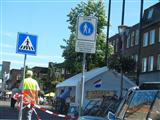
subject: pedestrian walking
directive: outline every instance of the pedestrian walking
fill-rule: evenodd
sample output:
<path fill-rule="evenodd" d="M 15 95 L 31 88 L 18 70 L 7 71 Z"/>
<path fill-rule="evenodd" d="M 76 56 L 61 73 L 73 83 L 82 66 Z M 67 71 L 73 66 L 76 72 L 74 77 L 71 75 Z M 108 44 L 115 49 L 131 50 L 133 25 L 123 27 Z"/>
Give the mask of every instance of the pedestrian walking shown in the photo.
<path fill-rule="evenodd" d="M 70 86 L 69 88 L 65 89 L 65 91 L 61 94 L 59 95 L 61 96 L 59 96 L 61 100 L 61 104 L 60 109 L 62 114 L 67 112 L 68 108 L 68 102 L 66 105 L 66 99 L 68 101 L 69 98 L 70 100 L 70 93 L 72 89 Z"/>
<path fill-rule="evenodd" d="M 14 109 L 15 107 L 16 101 L 18 101 L 14 99 L 14 95 L 19 92 L 19 89 L 16 87 L 12 89 L 11 100 L 10 107 Z"/>
<path fill-rule="evenodd" d="M 2 99 L 2 95 L 3 97 L 2 91 L 0 91 L 0 100 Z"/>
<path fill-rule="evenodd" d="M 61 111 L 62 107 L 61 102 L 62 104 L 61 100 L 61 96 L 64 91 L 64 89 L 61 89 L 60 93 L 57 95 L 54 106 L 55 106 L 55 111 L 60 112 L 61 113 L 62 109 Z"/>
<path fill-rule="evenodd" d="M 40 89 L 38 84 L 36 80 L 32 78 L 33 74 L 34 73 L 30 70 L 29 69 L 26 73 L 26 78 L 24 80 L 23 85 L 21 82 L 20 87 L 21 91 L 22 89 L 22 84 L 23 86 L 23 95 L 25 99 L 24 102 L 26 102 L 32 104 L 38 104 L 38 92 Z M 33 111 L 32 107 L 29 107 L 27 106 L 23 109 L 22 114 L 22 119 L 25 120 L 31 120 L 32 118 L 31 119 Z"/>

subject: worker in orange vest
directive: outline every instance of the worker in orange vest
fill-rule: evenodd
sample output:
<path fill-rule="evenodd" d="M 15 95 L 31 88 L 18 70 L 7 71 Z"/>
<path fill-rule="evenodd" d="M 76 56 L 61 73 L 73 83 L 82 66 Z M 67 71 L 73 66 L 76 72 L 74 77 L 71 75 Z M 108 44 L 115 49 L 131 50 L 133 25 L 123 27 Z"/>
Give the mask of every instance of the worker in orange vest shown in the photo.
<path fill-rule="evenodd" d="M 29 69 L 26 73 L 26 78 L 24 79 L 23 86 L 23 90 L 22 94 L 23 92 L 24 102 L 25 102 L 29 103 L 33 105 L 34 104 L 38 104 L 38 92 L 40 89 L 38 84 L 37 81 L 32 78 L 33 74 L 34 73 L 30 70 Z M 28 107 L 26 106 L 23 110 L 22 115 L 22 119 L 25 120 L 31 120 L 32 115 L 33 111 L 32 107 Z M 22 82 L 20 85 L 20 89 L 22 89 Z"/>

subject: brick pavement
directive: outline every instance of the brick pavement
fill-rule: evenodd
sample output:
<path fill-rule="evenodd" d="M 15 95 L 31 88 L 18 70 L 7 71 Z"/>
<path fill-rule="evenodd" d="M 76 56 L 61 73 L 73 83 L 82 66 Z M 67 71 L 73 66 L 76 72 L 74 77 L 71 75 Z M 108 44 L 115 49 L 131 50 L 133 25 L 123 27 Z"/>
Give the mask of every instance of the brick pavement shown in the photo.
<path fill-rule="evenodd" d="M 0 100 L 0 120 L 17 120 L 18 118 L 18 111 L 15 107 L 15 109 L 10 108 L 10 101 L 9 100 L 5 101 Z M 41 119 L 42 120 L 66 120 L 63 118 L 58 118 L 54 116 L 47 113 L 45 113 L 39 110 L 36 110 L 38 113 Z M 32 120 L 36 120 L 35 117 L 35 115 L 34 115 Z M 46 107 L 49 108 L 49 107 L 50 106 Z"/>

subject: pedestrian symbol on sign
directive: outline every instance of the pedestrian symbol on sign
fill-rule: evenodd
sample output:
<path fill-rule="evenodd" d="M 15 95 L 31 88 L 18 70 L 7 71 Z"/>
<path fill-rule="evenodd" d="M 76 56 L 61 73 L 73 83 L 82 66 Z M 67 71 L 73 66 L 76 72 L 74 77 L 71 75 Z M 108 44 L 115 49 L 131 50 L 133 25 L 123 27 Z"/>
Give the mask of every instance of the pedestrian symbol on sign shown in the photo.
<path fill-rule="evenodd" d="M 86 35 L 84 36 L 89 36 L 93 33 L 94 29 L 93 25 L 89 22 L 83 22 L 80 26 L 80 30 L 81 34 Z"/>
<path fill-rule="evenodd" d="M 29 37 L 28 35 L 22 44 L 19 48 L 20 50 L 24 50 L 35 51 L 35 50 Z"/>

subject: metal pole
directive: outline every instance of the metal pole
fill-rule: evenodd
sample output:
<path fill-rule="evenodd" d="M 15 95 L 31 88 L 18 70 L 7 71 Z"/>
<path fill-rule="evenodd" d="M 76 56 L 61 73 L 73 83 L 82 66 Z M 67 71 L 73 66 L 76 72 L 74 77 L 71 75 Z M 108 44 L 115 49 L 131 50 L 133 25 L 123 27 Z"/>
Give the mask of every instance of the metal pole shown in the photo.
<path fill-rule="evenodd" d="M 124 21 L 125 9 L 125 0 L 123 0 L 122 11 L 122 16 L 121 25 L 124 25 Z"/>
<path fill-rule="evenodd" d="M 80 117 L 82 115 L 82 111 L 84 99 L 84 91 L 85 77 L 85 69 L 86 57 L 86 53 L 83 53 L 83 62 L 82 66 L 83 66 L 82 76 L 82 80 L 81 84 L 82 82 L 81 87 L 81 97 L 80 110 L 80 115 L 79 113 Z"/>
<path fill-rule="evenodd" d="M 23 92 L 24 86 L 23 87 L 25 76 L 26 64 L 26 60 L 27 56 L 25 53 L 24 60 L 24 65 L 23 76 L 22 83 L 22 87 L 21 94 Z M 23 95 L 21 95 L 20 100 L 20 108 L 18 120 L 22 120 L 22 116 L 23 102 Z"/>
<path fill-rule="evenodd" d="M 111 4 L 111 0 L 109 0 L 108 11 L 108 15 L 107 26 L 107 30 L 106 43 L 106 56 L 105 60 L 107 67 L 108 65 L 108 46 L 109 32 L 110 22 L 110 18 Z"/>
<path fill-rule="evenodd" d="M 121 83 L 120 92 L 120 96 L 122 99 L 123 91 L 122 93 L 123 89 L 123 71 L 121 66 Z"/>
<path fill-rule="evenodd" d="M 141 57 L 140 59 L 141 55 L 141 43 L 142 45 L 141 41 L 142 35 L 141 36 L 142 32 L 142 25 L 143 11 L 143 6 L 144 0 L 141 0 L 140 11 L 140 17 L 139 30 L 139 39 L 138 52 L 138 56 L 137 69 L 137 79 L 136 84 L 139 85 L 139 83 L 140 79 L 139 81 L 140 68 L 141 64 L 140 66 L 141 61 L 140 63 Z"/>
<path fill-rule="evenodd" d="M 120 98 L 122 98 L 123 94 L 123 66 L 121 62 L 121 77 L 120 90 Z M 125 9 L 125 0 L 123 0 L 122 9 L 122 14 L 121 25 L 124 25 L 124 21 Z M 121 60 L 123 56 L 124 44 L 124 30 L 122 34 L 121 33 L 122 45 L 121 58 Z"/>

